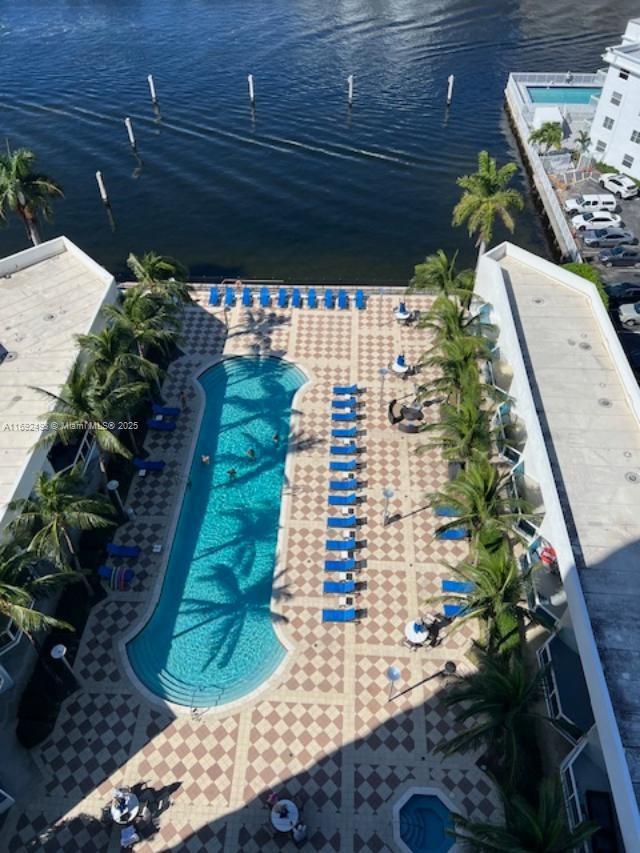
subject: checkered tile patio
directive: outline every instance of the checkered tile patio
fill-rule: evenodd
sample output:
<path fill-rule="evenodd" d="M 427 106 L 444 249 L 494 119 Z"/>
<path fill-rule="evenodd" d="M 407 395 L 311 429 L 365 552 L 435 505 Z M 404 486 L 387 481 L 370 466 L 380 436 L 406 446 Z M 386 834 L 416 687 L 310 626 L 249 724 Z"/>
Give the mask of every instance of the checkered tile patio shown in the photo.
<path fill-rule="evenodd" d="M 388 400 L 412 398 L 412 382 L 379 372 L 401 351 L 412 362 L 430 345 L 425 331 L 398 326 L 393 317 L 394 297 L 372 294 L 365 312 L 259 309 L 211 309 L 203 292 L 186 313 L 181 358 L 170 368 L 164 391 L 169 403 L 179 403 L 181 391 L 188 397 L 179 432 L 149 435 L 145 449 L 168 462 L 164 473 L 135 478 L 128 500 L 136 515 L 118 531 L 118 541 L 141 543 L 144 555 L 135 565 L 136 581 L 129 592 L 111 592 L 92 612 L 74 665 L 81 687 L 63 706 L 53 735 L 33 754 L 38 768 L 28 802 L 18 803 L 9 814 L 2 836 L 7 851 L 118 851 L 118 831 L 99 820 L 113 786 L 121 784 L 171 790 L 166 807 L 136 849 L 146 852 L 167 851 L 246 853 L 296 849 L 290 839 L 272 831 L 265 800 L 269 791 L 285 793 L 302 806 L 311 850 L 372 853 L 395 850 L 391 828 L 391 804 L 411 785 L 439 786 L 464 814 L 478 818 L 498 814 L 495 791 L 470 754 L 443 759 L 436 747 L 457 732 L 441 698 L 446 685 L 438 674 L 446 660 L 455 660 L 461 670 L 470 665 L 465 656 L 474 633 L 473 625 L 445 635 L 440 645 L 413 653 L 403 646 L 404 624 L 429 607 L 425 600 L 437 593 L 448 563 L 465 557 L 464 544 L 435 540 L 435 522 L 424 497 L 447 481 L 447 466 L 436 449 L 417 455 L 418 437 L 393 431 L 387 420 Z M 290 594 L 277 602 L 291 651 L 285 667 L 265 691 L 230 709 L 180 717 L 145 699 L 125 673 L 117 638 L 140 618 L 152 589 L 161 576 L 168 547 L 167 532 L 186 485 L 189 449 L 200 405 L 194 375 L 222 354 L 273 353 L 297 361 L 312 379 L 297 398 L 298 420 L 288 516 L 280 543 L 283 573 L 278 580 Z M 358 509 L 362 591 L 357 604 L 368 612 L 359 624 L 323 626 L 320 621 L 327 500 L 331 385 L 357 381 L 362 388 L 359 424 L 361 503 Z M 393 664 L 403 672 L 390 701 L 386 670 Z M 389 507 L 393 523 L 383 526 L 383 488 L 395 491 Z M 409 297 L 410 308 L 427 309 L 428 297 Z"/>

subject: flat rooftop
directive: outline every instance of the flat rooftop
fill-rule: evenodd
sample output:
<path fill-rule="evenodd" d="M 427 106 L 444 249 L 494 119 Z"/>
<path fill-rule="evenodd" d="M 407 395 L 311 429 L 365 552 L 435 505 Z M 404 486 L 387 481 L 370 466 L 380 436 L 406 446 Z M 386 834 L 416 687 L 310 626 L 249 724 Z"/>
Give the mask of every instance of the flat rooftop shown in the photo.
<path fill-rule="evenodd" d="M 596 315 L 588 297 L 557 279 L 507 253 L 500 261 L 526 365 L 539 414 L 595 637 L 636 794 L 640 800 L 640 632 L 637 626 L 640 600 L 640 424 L 630 404 L 629 388 L 605 336 L 612 333 Z"/>
<path fill-rule="evenodd" d="M 9 257 L 0 261 L 0 345 L 9 352 L 0 366 L 0 521 L 20 481 L 39 435 L 37 425 L 42 422 L 41 416 L 50 406 L 46 398 L 32 388 L 41 387 L 55 393 L 61 390 L 77 355 L 76 334 L 89 332 L 108 293 L 114 286 L 112 277 L 63 237 Z"/>

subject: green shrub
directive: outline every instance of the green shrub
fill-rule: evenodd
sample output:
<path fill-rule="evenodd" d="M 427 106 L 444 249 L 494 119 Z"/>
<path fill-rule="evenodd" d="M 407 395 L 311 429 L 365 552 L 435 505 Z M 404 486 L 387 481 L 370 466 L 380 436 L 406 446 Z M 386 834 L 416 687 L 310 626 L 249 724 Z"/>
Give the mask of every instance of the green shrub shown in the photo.
<path fill-rule="evenodd" d="M 604 305 L 608 310 L 609 304 L 609 297 L 605 290 L 600 274 L 594 267 L 587 263 L 572 262 L 563 265 L 563 268 L 593 283 L 596 287 Z"/>

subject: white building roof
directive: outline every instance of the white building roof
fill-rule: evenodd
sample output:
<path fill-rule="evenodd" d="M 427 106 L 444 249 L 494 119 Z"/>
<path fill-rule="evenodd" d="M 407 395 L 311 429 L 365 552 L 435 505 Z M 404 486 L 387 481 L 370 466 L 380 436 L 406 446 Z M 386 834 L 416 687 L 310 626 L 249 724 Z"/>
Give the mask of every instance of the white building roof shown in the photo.
<path fill-rule="evenodd" d="M 34 446 L 40 434 L 36 428 L 51 405 L 44 396 L 33 390 L 34 385 L 56 393 L 63 387 L 78 351 L 74 335 L 92 331 L 103 302 L 115 295 L 115 283 L 112 276 L 63 236 L 0 260 L 0 345 L 8 352 L 0 366 L 0 531 L 6 518 L 7 503 L 15 497 L 28 494 L 46 454 L 39 450 L 34 452 Z"/>
<path fill-rule="evenodd" d="M 514 397 L 519 411 L 523 396 L 529 442 L 536 447 L 531 463 L 536 466 L 546 510 L 544 532 L 558 553 L 561 573 L 621 827 L 627 840 L 640 838 L 640 819 L 637 803 L 640 793 L 640 572 L 640 390 L 595 286 L 507 242 L 488 253 L 479 264 L 477 290 L 494 305 L 502 334 L 505 323 L 505 349 L 516 340 L 508 359 L 514 369 Z"/>

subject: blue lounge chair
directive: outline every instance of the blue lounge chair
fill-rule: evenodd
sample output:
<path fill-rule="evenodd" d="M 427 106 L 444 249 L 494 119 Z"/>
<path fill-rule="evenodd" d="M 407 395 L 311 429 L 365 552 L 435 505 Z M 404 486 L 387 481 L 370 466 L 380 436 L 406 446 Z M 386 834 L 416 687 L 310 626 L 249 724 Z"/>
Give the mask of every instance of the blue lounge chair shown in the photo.
<path fill-rule="evenodd" d="M 162 471 L 164 468 L 166 463 L 162 460 L 147 460 L 136 457 L 134 457 L 132 461 L 135 468 L 139 470 L 156 471 Z"/>
<path fill-rule="evenodd" d="M 472 582 L 468 582 L 452 580 L 443 580 L 441 584 L 443 594 L 449 592 L 454 593 L 458 593 L 462 594 L 472 592 L 476 585 Z"/>
<path fill-rule="evenodd" d="M 245 307 L 250 307 L 252 304 L 252 293 L 249 287 L 245 286 L 242 291 L 242 305 Z"/>
<path fill-rule="evenodd" d="M 357 394 L 359 390 L 357 384 L 351 384 L 353 385 L 343 386 L 339 385 L 333 386 L 333 395 L 353 395 Z"/>
<path fill-rule="evenodd" d="M 308 307 L 311 309 L 316 309 L 318 304 L 317 301 L 317 294 L 315 288 L 311 288 L 308 290 L 307 301 Z"/>
<path fill-rule="evenodd" d="M 264 285 L 260 290 L 260 294 L 259 298 L 261 307 L 265 308 L 270 306 L 271 300 L 268 288 Z"/>
<path fill-rule="evenodd" d="M 335 517 L 327 517 L 327 525 L 329 528 L 348 529 L 357 527 L 357 519 L 355 515 L 347 515 L 349 516 Z"/>
<path fill-rule="evenodd" d="M 301 308 L 302 304 L 301 294 L 299 288 L 294 287 L 292 293 L 292 307 L 297 308 Z"/>
<path fill-rule="evenodd" d="M 446 540 L 450 541 L 459 540 L 465 539 L 467 536 L 467 532 L 466 528 L 451 528 L 446 530 L 436 533 L 436 538 L 442 540 Z"/>
<path fill-rule="evenodd" d="M 326 289 L 324 293 L 324 302 L 325 308 L 329 309 L 333 309 L 334 305 L 334 298 L 333 293 L 331 289 Z"/>
<path fill-rule="evenodd" d="M 349 302 L 348 295 L 346 291 L 341 288 L 338 292 L 338 307 L 343 310 L 349 308 Z"/>
<path fill-rule="evenodd" d="M 452 619 L 459 615 L 464 611 L 464 607 L 461 605 L 444 604 L 443 610 L 445 617 Z"/>
<path fill-rule="evenodd" d="M 341 409 L 352 409 L 356 408 L 357 404 L 357 399 L 353 397 L 342 399 L 336 399 L 332 400 L 332 408 Z"/>
<path fill-rule="evenodd" d="M 333 471 L 347 472 L 356 470 L 358 464 L 356 458 L 351 460 L 344 461 L 338 460 L 330 460 L 329 469 Z"/>
<path fill-rule="evenodd" d="M 219 306 L 221 297 L 220 292 L 218 286 L 213 285 L 210 289 L 209 298 L 209 304 L 215 306 Z"/>
<path fill-rule="evenodd" d="M 343 428 L 335 428 L 331 430 L 331 436 L 335 438 L 356 438 L 358 434 L 358 429 L 354 426 L 355 427 Z"/>
<path fill-rule="evenodd" d="M 107 553 L 111 556 L 116 557 L 131 558 L 135 559 L 140 555 L 141 551 L 140 546 L 131 546 L 119 545 L 111 542 L 106 545 Z"/>
<path fill-rule="evenodd" d="M 286 288 L 280 288 L 278 292 L 278 308 L 286 308 L 288 303 L 288 296 Z"/>
<path fill-rule="evenodd" d="M 180 415 L 181 411 L 179 407 L 173 407 L 165 406 L 154 403 L 152 406 L 152 410 L 154 415 L 161 415 L 167 417 L 177 417 Z"/>
<path fill-rule="evenodd" d="M 346 594 L 355 592 L 356 584 L 354 580 L 347 581 L 323 581 L 323 593 L 328 594 Z"/>
<path fill-rule="evenodd" d="M 225 307 L 232 307 L 235 302 L 235 292 L 233 287 L 227 286 L 225 290 Z"/>
<path fill-rule="evenodd" d="M 357 480 L 353 478 L 341 480 L 331 480 L 329 488 L 335 491 L 353 490 L 357 488 L 358 484 Z"/>
<path fill-rule="evenodd" d="M 333 455 L 355 455 L 358 451 L 357 445 L 352 442 L 345 445 L 330 446 L 330 453 Z"/>
<path fill-rule="evenodd" d="M 364 293 L 361 289 L 357 289 L 355 297 L 355 303 L 357 310 L 364 310 L 366 305 Z"/>
<path fill-rule="evenodd" d="M 348 559 L 344 560 L 325 560 L 325 571 L 348 572 L 356 570 L 357 566 L 356 560 L 352 559 Z"/>
<path fill-rule="evenodd" d="M 328 495 L 328 505 L 333 506 L 348 506 L 356 504 L 357 500 L 357 497 L 355 493 L 347 495 Z"/>
<path fill-rule="evenodd" d="M 123 591 L 127 589 L 131 583 L 135 575 L 134 570 L 129 567 L 112 567 L 103 565 L 98 568 L 99 577 L 109 583 L 111 589 Z"/>
<path fill-rule="evenodd" d="M 166 431 L 164 432 L 175 430 L 177 425 L 175 421 L 158 420 L 154 418 L 147 420 L 147 424 L 148 428 L 153 430 L 160 431 Z"/>
<path fill-rule="evenodd" d="M 439 517 L 456 517 L 460 514 L 457 511 L 450 507 L 439 507 L 435 509 L 435 515 Z"/>
<path fill-rule="evenodd" d="M 322 619 L 323 623 L 333 622 L 340 623 L 355 621 L 356 617 L 356 613 L 355 608 L 342 609 L 344 610 L 339 609 L 335 610 L 324 609 L 322 612 Z"/>
<path fill-rule="evenodd" d="M 331 416 L 333 421 L 347 422 L 351 422 L 356 421 L 358 416 L 356 411 L 348 411 L 346 412 L 333 412 Z"/>
<path fill-rule="evenodd" d="M 326 549 L 329 551 L 353 551 L 356 547 L 356 541 L 354 537 L 349 539 L 326 540 Z"/>

